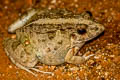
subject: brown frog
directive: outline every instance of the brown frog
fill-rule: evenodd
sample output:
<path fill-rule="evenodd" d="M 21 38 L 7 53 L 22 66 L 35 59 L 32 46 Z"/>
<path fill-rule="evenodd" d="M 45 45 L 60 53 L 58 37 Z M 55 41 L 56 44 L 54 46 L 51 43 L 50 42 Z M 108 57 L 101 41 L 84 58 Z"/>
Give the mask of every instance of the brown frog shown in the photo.
<path fill-rule="evenodd" d="M 49 10 L 47 9 L 43 10 L 39 10 L 33 9 L 29 11 L 28 12 L 28 13 L 21 18 L 19 19 L 9 27 L 8 32 L 14 33 L 15 32 L 16 33 L 16 37 L 15 39 L 9 38 L 4 41 L 4 47 L 8 57 L 9 57 L 14 64 L 20 68 L 25 70 L 35 75 L 32 71 L 28 70 L 31 69 L 32 69 L 39 72 L 41 72 L 35 68 L 32 68 L 39 62 L 48 65 L 59 65 L 65 62 L 73 64 L 80 64 L 84 62 L 94 55 L 95 54 L 93 54 L 86 56 L 86 54 L 85 54 L 82 56 L 78 56 L 75 54 L 79 53 L 80 48 L 88 41 L 96 37 L 104 31 L 104 26 L 95 21 L 88 12 L 84 12 L 80 14 L 75 14 L 70 11 L 63 9 L 55 9 Z"/>

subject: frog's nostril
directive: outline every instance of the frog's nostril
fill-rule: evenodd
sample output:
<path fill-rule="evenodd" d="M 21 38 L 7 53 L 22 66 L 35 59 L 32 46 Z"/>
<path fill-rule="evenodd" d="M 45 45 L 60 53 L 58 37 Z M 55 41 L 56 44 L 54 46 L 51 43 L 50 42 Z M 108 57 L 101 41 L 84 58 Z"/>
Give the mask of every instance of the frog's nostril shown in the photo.
<path fill-rule="evenodd" d="M 85 34 L 86 33 L 86 29 L 78 29 L 77 32 L 79 34 Z"/>

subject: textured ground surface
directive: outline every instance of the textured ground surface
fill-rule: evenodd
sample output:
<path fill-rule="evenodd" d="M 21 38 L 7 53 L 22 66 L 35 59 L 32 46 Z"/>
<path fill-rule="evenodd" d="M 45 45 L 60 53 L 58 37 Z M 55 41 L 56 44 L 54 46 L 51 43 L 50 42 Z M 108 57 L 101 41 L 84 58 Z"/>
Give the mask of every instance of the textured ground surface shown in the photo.
<path fill-rule="evenodd" d="M 0 0 L 0 80 L 120 80 L 120 0 L 40 0 L 42 1 L 37 0 L 32 2 L 32 0 Z M 10 36 L 12 34 L 8 34 L 7 31 L 8 26 L 14 21 L 24 12 L 29 8 L 34 6 L 35 7 L 40 7 L 59 8 L 66 8 L 76 13 L 80 13 L 87 10 L 92 12 L 94 18 L 99 22 L 105 26 L 105 32 L 100 37 L 95 39 L 91 41 L 87 44 L 81 49 L 81 53 L 85 53 L 85 52 L 97 55 L 86 62 L 78 66 L 73 65 L 69 64 L 65 64 L 58 66 L 48 66 L 41 64 L 37 64 L 41 66 L 40 70 L 46 71 L 50 71 L 54 73 L 54 75 L 49 75 L 38 73 L 38 77 L 35 77 L 31 74 L 25 71 L 18 68 L 13 64 L 11 62 L 6 55 L 3 49 L 2 42 L 4 37 Z"/>

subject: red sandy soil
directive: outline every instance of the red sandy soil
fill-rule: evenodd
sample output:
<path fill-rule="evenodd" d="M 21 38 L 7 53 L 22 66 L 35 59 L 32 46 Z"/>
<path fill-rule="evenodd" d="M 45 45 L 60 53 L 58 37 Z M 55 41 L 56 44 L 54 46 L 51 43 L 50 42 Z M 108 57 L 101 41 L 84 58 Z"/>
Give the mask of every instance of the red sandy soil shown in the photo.
<path fill-rule="evenodd" d="M 120 80 L 120 0 L 40 0 L 42 1 L 36 0 L 0 0 L 0 80 Z M 58 66 L 49 66 L 42 64 L 37 64 L 41 66 L 40 70 L 45 71 L 49 71 L 54 73 L 54 75 L 48 75 L 40 73 L 35 73 L 39 75 L 36 77 L 29 73 L 16 67 L 9 59 L 6 55 L 2 45 L 2 42 L 4 38 L 9 36 L 12 34 L 8 34 L 7 31 L 8 26 L 11 24 L 26 11 L 26 10 L 31 7 L 44 8 L 48 7 L 49 8 L 65 8 L 74 12 L 75 13 L 80 13 L 84 11 L 91 11 L 93 15 L 93 16 L 97 21 L 105 26 L 105 30 L 104 33 L 94 40 L 91 41 L 87 44 L 81 49 L 81 53 L 85 53 L 86 52 L 91 54 L 95 54 L 97 55 L 84 63 L 78 66 L 70 64 L 65 64 Z"/>

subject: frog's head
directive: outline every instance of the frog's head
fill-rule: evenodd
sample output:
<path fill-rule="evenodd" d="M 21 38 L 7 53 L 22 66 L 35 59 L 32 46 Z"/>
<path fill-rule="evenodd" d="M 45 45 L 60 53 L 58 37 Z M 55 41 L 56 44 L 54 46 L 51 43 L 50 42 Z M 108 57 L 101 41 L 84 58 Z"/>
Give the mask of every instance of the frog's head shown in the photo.
<path fill-rule="evenodd" d="M 96 23 L 88 25 L 84 24 L 80 24 L 75 26 L 77 27 L 75 32 L 71 34 L 71 37 L 72 41 L 77 42 L 85 42 L 91 40 L 101 34 L 104 30 L 104 29 L 103 25 Z"/>

